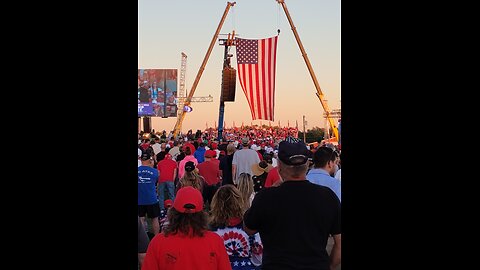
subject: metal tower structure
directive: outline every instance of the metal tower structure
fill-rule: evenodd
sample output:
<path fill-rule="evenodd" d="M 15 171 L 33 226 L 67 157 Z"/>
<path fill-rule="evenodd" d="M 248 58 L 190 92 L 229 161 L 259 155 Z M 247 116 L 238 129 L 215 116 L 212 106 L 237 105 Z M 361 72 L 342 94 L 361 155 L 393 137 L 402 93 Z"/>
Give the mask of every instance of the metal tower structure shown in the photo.
<path fill-rule="evenodd" d="M 341 109 L 334 109 L 330 112 L 329 116 L 330 118 L 335 119 L 340 119 L 341 117 Z M 330 139 L 330 130 L 331 126 L 329 125 L 329 121 L 325 121 L 325 139 Z M 323 114 L 323 118 L 327 119 L 327 114 L 325 111 Z M 327 100 L 323 100 L 326 102 L 327 102 Z M 339 139 L 339 137 L 336 138 Z"/>
<path fill-rule="evenodd" d="M 181 57 L 182 55 L 181 62 L 180 76 L 179 85 L 180 85 L 179 90 L 177 97 L 177 102 L 178 106 L 177 113 L 177 121 L 181 118 L 183 113 L 185 102 L 187 98 L 186 87 L 186 72 L 187 56 L 183 51 L 181 54 Z M 192 98 L 190 102 L 213 102 L 213 98 L 210 94 L 209 96 L 197 97 L 192 97 Z M 181 131 L 181 125 L 182 123 L 180 122 L 179 128 Z"/>
<path fill-rule="evenodd" d="M 208 61 L 209 57 L 217 39 L 219 33 L 225 20 L 227 15 L 230 8 L 236 4 L 236 2 L 227 2 L 227 5 L 218 26 L 210 43 L 209 47 L 202 63 L 189 93 L 185 101 L 184 100 L 184 105 L 189 105 L 192 101 L 193 96 L 202 74 Z M 181 129 L 182 123 L 186 115 L 186 111 L 182 108 L 178 117 L 173 132 L 174 138 L 178 135 Z"/>
<path fill-rule="evenodd" d="M 181 62 L 180 81 L 180 87 L 178 95 L 178 97 L 186 97 L 185 89 L 186 87 L 185 83 L 186 71 L 187 56 L 186 54 L 182 52 L 181 54 L 182 56 Z"/>

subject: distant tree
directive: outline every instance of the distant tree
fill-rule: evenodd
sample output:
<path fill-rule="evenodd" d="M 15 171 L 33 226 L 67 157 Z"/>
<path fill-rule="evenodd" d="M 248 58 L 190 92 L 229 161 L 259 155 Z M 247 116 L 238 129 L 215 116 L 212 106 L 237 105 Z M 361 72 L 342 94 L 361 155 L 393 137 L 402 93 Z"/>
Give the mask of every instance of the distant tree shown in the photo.
<path fill-rule="evenodd" d="M 325 132 L 324 128 L 314 127 L 312 129 L 308 129 L 306 132 L 305 139 L 306 139 L 306 143 L 321 142 L 321 140 L 323 140 Z M 303 139 L 303 132 L 299 131 L 299 135 L 298 135 L 300 139 Z"/>

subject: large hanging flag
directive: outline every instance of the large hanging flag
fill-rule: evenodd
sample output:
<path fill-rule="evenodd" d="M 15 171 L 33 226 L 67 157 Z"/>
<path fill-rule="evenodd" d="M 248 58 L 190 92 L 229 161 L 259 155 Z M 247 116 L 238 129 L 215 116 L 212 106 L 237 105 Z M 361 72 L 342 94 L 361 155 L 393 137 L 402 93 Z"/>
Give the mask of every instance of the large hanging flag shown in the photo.
<path fill-rule="evenodd" d="M 272 121 L 274 120 L 275 81 L 277 36 L 271 38 L 254 40 L 236 38 L 237 66 L 240 83 L 249 104 L 253 120 L 262 119 Z"/>

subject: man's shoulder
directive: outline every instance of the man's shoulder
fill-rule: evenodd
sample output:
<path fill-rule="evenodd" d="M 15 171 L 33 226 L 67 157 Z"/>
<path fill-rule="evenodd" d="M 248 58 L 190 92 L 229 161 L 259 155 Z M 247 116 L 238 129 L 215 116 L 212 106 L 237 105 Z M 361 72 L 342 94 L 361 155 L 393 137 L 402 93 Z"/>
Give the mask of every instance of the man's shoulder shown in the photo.
<path fill-rule="evenodd" d="M 163 166 L 168 165 L 170 166 L 175 164 L 176 166 L 176 162 L 174 160 L 170 159 L 164 159 L 160 161 L 159 161 L 158 165 Z"/>
<path fill-rule="evenodd" d="M 168 160 L 164 159 L 165 160 L 170 164 L 175 164 L 176 165 L 177 164 L 176 161 L 175 161 L 172 159 L 166 159 Z"/>
<path fill-rule="evenodd" d="M 274 196 L 280 192 L 281 194 L 282 190 L 283 189 L 279 189 L 280 186 L 274 186 L 267 188 L 263 188 L 258 191 L 255 195 L 255 198 L 259 197 L 260 198 L 264 198 Z"/>
<path fill-rule="evenodd" d="M 319 184 L 311 183 L 312 187 L 311 186 L 312 191 L 319 194 L 318 198 L 322 200 L 326 200 L 333 199 L 333 200 L 338 197 L 337 196 L 333 190 L 329 187 L 324 185 Z M 334 180 L 338 182 L 337 178 L 336 180 L 335 178 Z"/>
<path fill-rule="evenodd" d="M 209 231 L 205 231 L 204 234 L 204 236 L 210 238 L 220 238 L 220 236 L 216 233 L 213 231 L 207 230 Z"/>
<path fill-rule="evenodd" d="M 153 171 L 155 169 L 149 166 L 143 165 L 142 165 L 138 167 L 138 171 L 142 171 L 147 170 Z"/>

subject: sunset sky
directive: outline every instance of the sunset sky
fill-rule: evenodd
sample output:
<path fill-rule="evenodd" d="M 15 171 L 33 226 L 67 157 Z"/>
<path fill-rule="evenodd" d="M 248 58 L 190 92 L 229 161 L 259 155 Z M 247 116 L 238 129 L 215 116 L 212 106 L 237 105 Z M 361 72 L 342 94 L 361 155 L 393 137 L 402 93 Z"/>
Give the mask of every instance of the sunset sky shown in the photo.
<path fill-rule="evenodd" d="M 237 0 L 235 5 L 231 8 L 223 25 L 219 38 L 226 38 L 221 34 L 227 34 L 235 30 L 236 35 L 242 38 L 260 39 L 277 35 L 277 29 L 281 30 L 278 40 L 276 74 L 274 125 L 280 121 L 282 126 L 290 122 L 290 126 L 294 126 L 296 120 L 301 130 L 303 114 L 308 124 L 306 130 L 315 126 L 324 127 L 323 109 L 317 96 L 315 87 L 283 9 L 275 0 Z M 138 67 L 148 69 L 177 68 L 180 75 L 181 59 L 181 51 L 187 55 L 186 90 L 190 90 L 228 1 L 212 0 L 197 1 L 189 0 L 176 1 L 166 0 L 138 0 Z M 325 97 L 331 110 L 340 109 L 341 91 L 340 62 L 341 58 L 340 41 L 340 1 L 330 0 L 284 0 Z M 194 112 L 186 114 L 182 131 L 205 129 L 206 123 L 210 126 L 218 125 L 219 105 L 224 48 L 216 42 L 195 92 L 194 97 L 213 95 L 213 103 L 191 103 Z M 224 118 L 227 126 L 246 124 L 270 124 L 265 120 L 252 120 L 248 103 L 239 82 L 237 73 L 237 81 L 235 102 L 226 102 Z M 177 118 L 152 118 L 152 127 L 157 131 L 173 129 Z M 232 59 L 232 67 L 237 69 L 235 48 L 231 47 L 230 53 L 235 55 Z"/>

